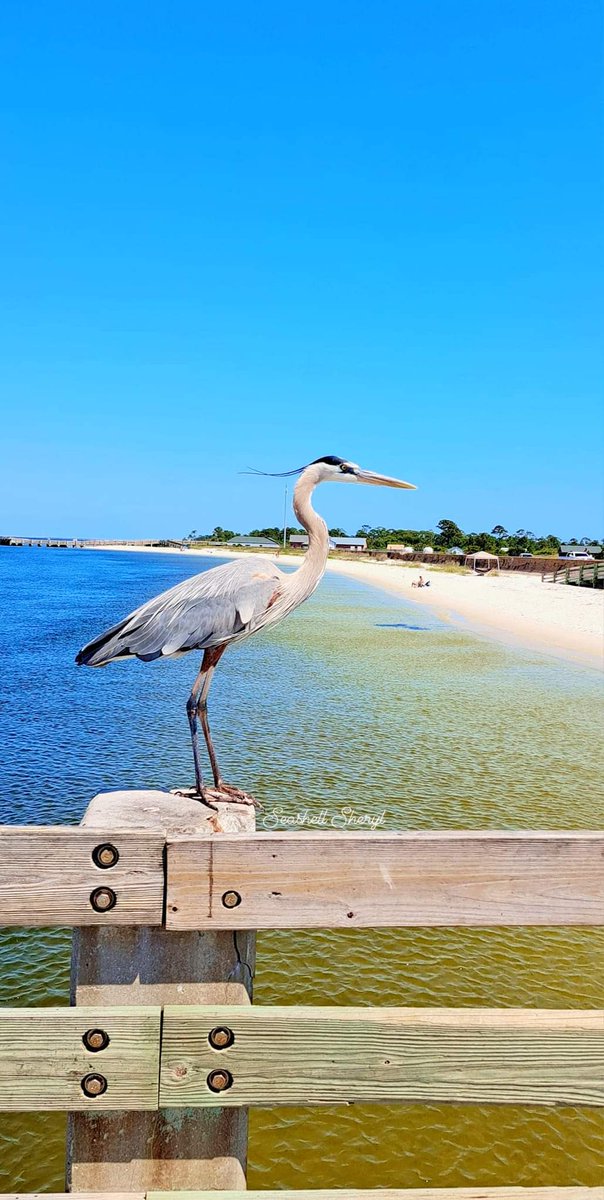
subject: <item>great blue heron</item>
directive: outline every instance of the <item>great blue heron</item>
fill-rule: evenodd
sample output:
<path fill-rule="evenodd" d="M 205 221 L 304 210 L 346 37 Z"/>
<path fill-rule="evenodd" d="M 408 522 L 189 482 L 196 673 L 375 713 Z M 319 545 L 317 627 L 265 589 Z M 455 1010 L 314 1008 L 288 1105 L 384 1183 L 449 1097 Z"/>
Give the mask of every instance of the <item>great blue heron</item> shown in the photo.
<path fill-rule="evenodd" d="M 193 650 L 203 650 L 203 659 L 186 706 L 191 733 L 196 785 L 195 796 L 212 808 L 212 801 L 254 804 L 253 796 L 223 781 L 210 734 L 207 712 L 207 698 L 214 671 L 227 646 L 283 619 L 313 593 L 325 570 L 329 546 L 327 525 L 311 506 L 312 490 L 323 481 L 357 483 L 411 489 L 415 485 L 361 469 L 358 465 L 331 455 L 317 459 L 308 466 L 282 475 L 300 475 L 294 489 L 293 506 L 297 518 L 309 535 L 308 549 L 301 567 L 292 574 L 284 574 L 270 560 L 256 557 L 243 558 L 198 574 L 157 596 L 85 646 L 76 657 L 77 664 L 100 668 L 117 659 L 136 657 L 146 662 L 161 658 L 176 657 Z M 198 721 L 202 727 L 214 779 L 214 789 L 203 783 L 199 756 Z"/>

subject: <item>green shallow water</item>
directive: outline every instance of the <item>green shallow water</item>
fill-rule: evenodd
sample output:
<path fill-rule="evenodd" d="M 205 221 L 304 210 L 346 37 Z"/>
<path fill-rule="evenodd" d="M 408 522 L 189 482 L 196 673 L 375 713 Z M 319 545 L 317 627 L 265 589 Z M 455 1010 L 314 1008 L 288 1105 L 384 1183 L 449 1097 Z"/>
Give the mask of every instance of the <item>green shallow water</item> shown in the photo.
<path fill-rule="evenodd" d="M 311 602 L 281 627 L 227 655 L 211 700 L 214 729 L 228 779 L 248 785 L 264 802 L 259 828 L 302 827 L 317 819 L 358 828 L 369 815 L 379 828 L 602 828 L 604 815 L 601 775 L 601 686 L 596 674 L 535 655 L 510 650 L 440 624 L 420 610 L 359 584 L 329 576 Z M 190 659 L 146 670 L 131 664 L 100 673 L 71 671 L 66 653 L 87 635 L 93 620 L 110 619 L 140 600 L 197 568 L 176 559 L 119 555 L 76 556 L 79 565 L 42 565 L 53 629 L 64 628 L 23 669 L 39 678 L 50 654 L 56 695 L 31 744 L 27 698 L 13 697 L 8 716 L 5 820 L 77 820 L 89 794 L 102 787 L 174 785 L 191 774 L 181 707 L 194 665 Z M 361 1186 L 601 1184 L 604 1177 L 604 1114 L 598 1110 L 416 1105 L 257 1111 L 251 1113 L 249 1187 Z M 304 1004 L 604 1007 L 604 930 L 458 930 L 275 932 L 258 934 L 257 1003 Z M 0 934 L 0 1004 L 64 1004 L 68 999 L 69 935 L 66 931 L 6 931 Z M 62 1187 L 65 1121 L 61 1116 L 17 1114 L 0 1118 L 0 1190 L 30 1191 Z M 141 704 L 141 680 L 147 681 L 147 720 L 129 726 L 127 718 Z M 22 796 L 35 777 L 40 797 L 33 814 Z"/>

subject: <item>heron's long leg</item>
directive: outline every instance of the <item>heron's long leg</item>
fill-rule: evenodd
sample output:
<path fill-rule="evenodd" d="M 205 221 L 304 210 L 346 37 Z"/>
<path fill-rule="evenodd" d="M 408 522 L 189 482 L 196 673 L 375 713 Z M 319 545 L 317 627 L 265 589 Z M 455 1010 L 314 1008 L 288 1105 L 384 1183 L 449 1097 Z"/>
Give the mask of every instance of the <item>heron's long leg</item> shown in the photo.
<path fill-rule="evenodd" d="M 207 709 L 207 698 L 215 668 L 213 664 L 208 668 L 203 677 L 203 683 L 197 701 L 197 714 L 201 723 L 216 788 L 220 788 L 222 781 L 210 730 Z"/>
<path fill-rule="evenodd" d="M 194 763 L 196 786 L 199 795 L 203 797 L 203 782 L 199 754 L 199 747 L 197 723 L 197 708 L 200 695 L 204 685 L 205 675 L 202 662 L 202 668 L 196 678 L 187 703 L 186 708 L 190 729 Z"/>
<path fill-rule="evenodd" d="M 201 687 L 197 693 L 196 711 L 201 724 L 211 765 L 215 785 L 215 789 L 206 789 L 206 795 L 215 801 L 249 804 L 255 804 L 254 798 L 241 789 L 225 783 L 221 775 L 211 736 L 207 710 L 207 699 L 214 671 L 217 664 L 224 651 L 225 647 L 217 647 L 205 651 L 200 674 Z"/>

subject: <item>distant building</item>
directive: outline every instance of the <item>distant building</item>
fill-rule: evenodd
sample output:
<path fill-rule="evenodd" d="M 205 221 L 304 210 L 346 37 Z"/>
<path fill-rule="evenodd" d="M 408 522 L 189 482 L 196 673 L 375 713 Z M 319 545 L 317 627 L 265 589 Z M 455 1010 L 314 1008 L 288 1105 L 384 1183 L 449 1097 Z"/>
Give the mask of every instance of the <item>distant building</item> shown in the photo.
<path fill-rule="evenodd" d="M 366 538 L 354 538 L 330 536 L 330 547 L 337 550 L 345 550 L 357 552 L 361 552 L 367 550 L 367 543 Z M 289 544 L 291 548 L 304 549 L 308 547 L 309 540 L 308 535 L 295 534 L 291 534 L 289 538 Z"/>
<path fill-rule="evenodd" d="M 415 553 L 414 547 L 405 544 L 389 543 L 386 548 L 387 553 L 410 554 Z"/>
<path fill-rule="evenodd" d="M 603 549 L 601 545 L 597 543 L 588 544 L 588 545 L 569 543 L 571 544 L 562 544 L 560 548 L 560 553 L 561 557 L 575 557 L 579 556 L 584 557 L 596 558 L 601 556 Z"/>
<path fill-rule="evenodd" d="M 263 537 L 239 536 L 241 537 L 235 537 L 229 540 L 225 545 L 232 546 L 239 546 L 251 548 L 256 548 L 279 549 L 278 543 L 271 539 Z"/>

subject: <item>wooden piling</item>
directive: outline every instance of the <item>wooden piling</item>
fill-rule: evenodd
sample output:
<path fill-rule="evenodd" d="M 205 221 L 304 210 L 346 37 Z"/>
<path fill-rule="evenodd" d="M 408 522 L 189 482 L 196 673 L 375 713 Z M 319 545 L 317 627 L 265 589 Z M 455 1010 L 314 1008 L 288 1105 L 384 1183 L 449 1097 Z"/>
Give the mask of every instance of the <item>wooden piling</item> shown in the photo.
<path fill-rule="evenodd" d="M 69 1119 L 67 1158 L 67 1187 L 72 1191 L 116 1192 L 148 1190 L 246 1189 L 247 1109 L 219 1108 L 211 1111 L 163 1108 L 156 1112 L 73 1113 Z M 255 932 L 176 932 L 155 928 L 111 925 L 74 930 L 71 987 L 72 1005 L 115 1005 L 250 1004 L 255 951 Z M 169 837 L 192 834 L 219 838 L 221 833 L 251 833 L 256 826 L 253 807 L 222 805 L 215 815 L 194 800 L 158 791 L 124 791 L 101 794 L 93 799 L 80 825 L 88 829 L 114 829 L 112 840 L 119 851 L 119 832 L 143 828 Z M 110 886 L 111 869 L 103 870 L 103 882 Z"/>

